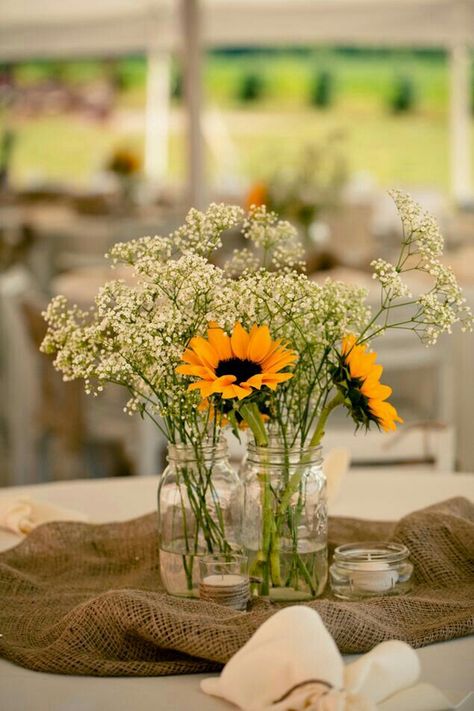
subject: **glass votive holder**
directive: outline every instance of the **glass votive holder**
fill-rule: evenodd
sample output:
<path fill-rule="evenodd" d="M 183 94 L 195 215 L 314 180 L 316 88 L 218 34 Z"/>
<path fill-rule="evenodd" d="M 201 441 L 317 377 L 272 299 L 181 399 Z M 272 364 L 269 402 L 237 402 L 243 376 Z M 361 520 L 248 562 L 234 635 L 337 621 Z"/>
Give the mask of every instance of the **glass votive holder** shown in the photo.
<path fill-rule="evenodd" d="M 199 597 L 203 599 L 238 610 L 246 610 L 250 595 L 249 577 L 247 570 L 247 556 L 235 554 L 204 555 L 200 559 L 200 574 Z"/>
<path fill-rule="evenodd" d="M 405 594 L 411 589 L 412 583 L 413 565 L 409 560 L 409 550 L 402 544 L 390 542 L 362 542 L 342 545 L 335 549 L 333 560 L 330 570 L 330 583 L 333 594 L 339 598 L 347 600 L 357 600 L 377 596 L 388 596 Z"/>

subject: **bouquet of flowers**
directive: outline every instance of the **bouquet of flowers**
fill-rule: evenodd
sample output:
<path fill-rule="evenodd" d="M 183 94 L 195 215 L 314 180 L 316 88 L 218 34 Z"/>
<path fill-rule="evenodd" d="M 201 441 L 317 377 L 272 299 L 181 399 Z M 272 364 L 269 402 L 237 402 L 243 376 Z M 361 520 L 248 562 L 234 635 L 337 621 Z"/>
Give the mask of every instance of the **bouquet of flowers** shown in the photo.
<path fill-rule="evenodd" d="M 88 392 L 97 395 L 107 382 L 120 384 L 130 392 L 127 411 L 150 417 L 170 442 L 170 468 L 161 479 L 159 499 L 161 573 L 168 591 L 195 596 L 197 583 L 196 561 L 201 555 L 245 548 L 256 593 L 283 599 L 302 599 L 320 594 L 327 576 L 325 491 L 319 449 L 329 415 L 337 406 L 345 408 L 357 427 L 393 430 L 402 419 L 388 400 L 392 390 L 380 381 L 382 370 L 368 344 L 390 329 L 410 329 L 429 345 L 456 323 L 470 329 L 473 320 L 451 270 L 439 261 L 444 243 L 435 222 L 406 195 L 395 191 L 394 198 L 404 227 L 400 255 L 395 265 L 379 259 L 373 262 L 374 274 L 382 289 L 378 313 L 368 311 L 365 290 L 328 279 L 322 286 L 310 280 L 302 269 L 302 249 L 295 228 L 261 205 L 245 212 L 239 207 L 212 204 L 204 213 L 191 209 L 183 226 L 167 237 L 148 237 L 115 245 L 109 255 L 113 262 L 130 265 L 135 282 L 111 281 L 100 290 L 93 310 L 85 312 L 55 296 L 44 315 L 49 327 L 41 349 L 55 355 L 55 365 L 66 379 L 83 378 Z M 237 437 L 245 427 L 251 437 L 243 482 L 232 472 L 223 454 L 221 435 L 229 427 Z M 213 264 L 213 254 L 221 248 L 227 231 L 240 227 L 249 247 L 234 253 L 221 269 Z M 405 271 L 419 270 L 432 278 L 428 292 L 413 297 L 402 278 Z"/>

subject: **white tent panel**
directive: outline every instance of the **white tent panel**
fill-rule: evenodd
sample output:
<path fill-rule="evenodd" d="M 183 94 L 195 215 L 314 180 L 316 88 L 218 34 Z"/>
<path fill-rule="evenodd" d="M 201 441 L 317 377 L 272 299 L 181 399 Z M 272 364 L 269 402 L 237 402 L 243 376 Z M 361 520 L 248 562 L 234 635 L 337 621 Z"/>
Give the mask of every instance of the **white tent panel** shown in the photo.
<path fill-rule="evenodd" d="M 203 45 L 211 47 L 227 46 L 331 43 L 380 46 L 401 45 L 449 47 L 460 43 L 474 45 L 474 0 L 201 0 Z M 0 59 L 20 60 L 30 57 L 65 57 L 121 54 L 146 51 L 151 34 L 164 50 L 179 47 L 181 34 L 178 2 L 174 0 L 68 0 L 0 0 Z"/>
<path fill-rule="evenodd" d="M 350 45 L 444 47 L 459 42 L 474 43 L 474 0 L 266 0 L 223 0 L 219 3 L 204 2 L 203 6 L 207 11 L 205 15 L 204 38 L 212 45 L 310 44 L 317 43 L 346 44 Z"/>
<path fill-rule="evenodd" d="M 0 0 L 0 59 L 17 60 L 32 58 L 70 58 L 86 56 L 106 56 L 146 52 L 153 36 L 155 49 L 158 42 L 162 48 L 175 47 L 178 36 L 177 20 L 174 10 L 175 3 L 155 0 L 87 0 L 63 2 L 56 0 Z"/>

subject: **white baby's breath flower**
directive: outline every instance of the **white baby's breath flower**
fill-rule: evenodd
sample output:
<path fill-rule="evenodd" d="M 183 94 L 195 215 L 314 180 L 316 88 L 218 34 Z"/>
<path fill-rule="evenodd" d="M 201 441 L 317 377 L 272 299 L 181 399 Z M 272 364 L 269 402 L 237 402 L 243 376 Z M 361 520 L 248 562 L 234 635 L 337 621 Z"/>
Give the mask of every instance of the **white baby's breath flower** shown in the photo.
<path fill-rule="evenodd" d="M 242 234 L 253 246 L 254 251 L 260 260 L 261 267 L 290 271 L 294 269 L 301 271 L 305 269 L 304 250 L 295 227 L 286 221 L 280 220 L 275 212 L 268 211 L 264 204 L 257 207 L 253 206 L 243 224 Z"/>
<path fill-rule="evenodd" d="M 199 255 L 207 256 L 222 246 L 222 233 L 236 226 L 243 218 L 243 210 L 239 207 L 212 203 L 204 213 L 194 208 L 190 210 L 182 227 L 178 228 L 170 237 L 175 247 L 183 254 L 193 252 Z"/>
<path fill-rule="evenodd" d="M 434 344 L 443 332 L 451 333 L 453 326 L 458 322 L 463 330 L 472 329 L 472 315 L 466 303 L 452 270 L 440 261 L 443 250 L 443 239 L 436 220 L 422 209 L 408 194 L 396 190 L 391 192 L 399 213 L 403 228 L 402 246 L 398 262 L 395 266 L 381 259 L 373 260 L 374 276 L 381 284 L 383 297 L 381 311 L 375 317 L 371 335 L 380 335 L 392 326 L 412 329 L 428 346 Z M 399 297 L 412 297 L 402 280 L 403 271 L 419 272 L 432 278 L 431 284 L 427 291 L 412 302 L 413 312 L 401 322 L 397 316 L 390 317 Z M 380 322 L 379 315 L 383 322 L 383 327 Z"/>
<path fill-rule="evenodd" d="M 390 293 L 393 298 L 406 297 L 411 297 L 412 295 L 407 285 L 402 280 L 400 273 L 393 264 L 379 258 L 371 262 L 371 266 L 374 268 L 373 278 L 378 280 L 385 291 Z"/>
<path fill-rule="evenodd" d="M 444 245 L 444 241 L 437 222 L 434 217 L 425 212 L 421 207 L 410 195 L 399 190 L 391 190 L 389 193 L 394 201 L 401 219 L 404 230 L 404 238 L 407 244 L 412 244 L 416 242 L 417 251 L 428 260 L 436 258 L 442 254 Z"/>
<path fill-rule="evenodd" d="M 366 305 L 366 291 L 330 279 L 321 285 L 309 279 L 301 270 L 301 248 L 294 228 L 264 207 L 253 208 L 245 217 L 241 207 L 211 204 L 205 212 L 190 210 L 183 226 L 167 237 L 147 237 L 115 245 L 110 252 L 112 262 L 130 265 L 135 279 L 110 281 L 100 289 L 93 308 L 87 312 L 69 304 L 63 296 L 54 297 L 44 314 L 48 327 L 41 349 L 55 356 L 54 364 L 66 380 L 83 379 L 86 392 L 97 396 L 108 382 L 124 386 L 131 395 L 124 410 L 129 414 L 148 414 L 156 423 L 163 422 L 169 439 L 197 442 L 207 435 L 208 417 L 199 409 L 200 395 L 188 390 L 189 378 L 175 373 L 186 347 L 195 335 L 206 336 L 209 322 L 216 321 L 229 335 L 238 321 L 248 330 L 255 324 L 268 325 L 272 338 L 287 344 L 299 354 L 291 379 L 279 385 L 275 393 L 264 393 L 265 405 L 274 417 L 284 418 L 294 430 L 307 437 L 314 414 L 320 412 L 333 385 L 331 370 L 336 361 L 338 345 L 348 333 L 360 334 L 364 342 L 396 325 L 410 328 L 429 345 L 458 322 L 464 330 L 472 326 L 472 317 L 451 269 L 439 261 L 443 241 L 436 224 L 407 194 L 394 193 L 404 229 L 401 257 L 395 265 L 379 258 L 372 263 L 374 275 L 383 289 L 382 311 L 372 318 Z M 413 299 L 401 275 L 408 267 L 431 277 L 431 289 L 410 302 L 414 312 L 400 325 L 388 317 L 403 297 Z M 235 253 L 224 269 L 210 262 L 226 231 L 240 226 L 248 247 Z"/>

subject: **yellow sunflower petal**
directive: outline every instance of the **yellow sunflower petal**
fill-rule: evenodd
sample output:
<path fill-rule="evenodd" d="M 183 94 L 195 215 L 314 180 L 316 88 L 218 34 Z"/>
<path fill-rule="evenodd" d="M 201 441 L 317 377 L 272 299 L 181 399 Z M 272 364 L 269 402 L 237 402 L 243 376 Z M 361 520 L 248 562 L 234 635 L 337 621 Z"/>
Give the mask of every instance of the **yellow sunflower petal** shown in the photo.
<path fill-rule="evenodd" d="M 282 339 L 277 339 L 276 341 L 272 341 L 272 344 L 270 349 L 266 356 L 266 358 L 268 358 L 272 355 L 278 350 L 282 348 L 284 349 L 284 345 L 282 345 Z"/>
<path fill-rule="evenodd" d="M 233 384 L 225 387 L 222 391 L 222 397 L 226 399 L 231 399 L 235 398 L 242 399 L 250 395 L 252 391 L 251 388 L 244 388 L 238 385 Z"/>
<path fill-rule="evenodd" d="M 282 369 L 287 366 L 293 364 L 297 360 L 297 356 L 294 352 L 281 349 L 277 352 L 276 352 L 262 363 L 262 370 L 265 372 L 271 371 L 275 372 Z"/>
<path fill-rule="evenodd" d="M 367 359 L 366 346 L 360 346 L 354 345 L 347 353 L 345 356 L 346 363 L 350 365 L 355 362 L 362 363 L 366 363 Z M 371 361 L 375 360 L 375 354 Z"/>
<path fill-rule="evenodd" d="M 283 372 L 281 373 L 271 373 L 263 375 L 263 383 L 271 382 L 269 381 L 279 383 L 284 382 L 292 378 L 295 374 L 288 372 Z"/>
<path fill-rule="evenodd" d="M 217 354 L 219 361 L 230 359 L 232 356 L 232 350 L 229 336 L 214 322 L 211 322 L 207 331 L 209 343 Z"/>
<path fill-rule="evenodd" d="M 269 326 L 263 325 L 264 326 L 258 327 L 254 330 L 252 329 L 250 334 L 247 355 L 248 359 L 258 363 L 261 363 L 267 357 L 272 345 L 272 341 L 268 327 Z"/>
<path fill-rule="evenodd" d="M 398 414 L 395 408 L 391 404 L 384 401 L 370 399 L 368 404 L 369 408 L 372 413 L 378 420 L 380 427 L 385 431 L 392 431 L 396 429 L 396 422 L 403 423 L 403 419 Z"/>
<path fill-rule="evenodd" d="M 219 361 L 219 357 L 215 350 L 210 344 L 210 343 L 200 336 L 196 336 L 191 339 L 190 344 L 191 347 L 199 358 L 202 364 L 212 369 L 216 368 Z"/>
<path fill-rule="evenodd" d="M 275 389 L 277 385 L 288 380 L 292 378 L 294 374 L 292 373 L 277 373 L 275 374 L 269 374 L 263 376 L 263 384 L 272 389 Z"/>
<path fill-rule="evenodd" d="M 369 375 L 369 374 L 378 379 L 379 379 L 383 371 L 382 365 L 375 365 L 376 353 L 364 354 L 366 353 L 357 353 L 349 360 L 349 369 L 352 377 L 366 379 Z"/>
<path fill-rule="evenodd" d="M 231 385 L 236 382 L 236 377 L 233 375 L 227 374 L 229 375 L 224 375 L 216 379 L 212 383 L 212 393 L 223 393 L 223 390 Z"/>
<path fill-rule="evenodd" d="M 215 377 L 214 372 L 205 366 L 197 365 L 184 364 L 176 367 L 175 371 L 179 374 L 199 377 L 205 380 L 211 380 Z"/>
<path fill-rule="evenodd" d="M 354 346 L 356 341 L 356 337 L 354 335 L 350 334 L 343 339 L 342 344 L 342 355 L 346 355 L 351 351 Z"/>
<path fill-rule="evenodd" d="M 245 330 L 240 323 L 236 323 L 234 327 L 233 332 L 231 338 L 231 343 L 233 354 L 234 356 L 243 360 L 247 358 L 247 353 L 249 341 L 249 334 Z"/>
<path fill-rule="evenodd" d="M 235 396 L 240 400 L 246 397 L 252 393 L 252 390 L 249 386 L 248 388 L 243 386 L 244 385 L 233 385 L 229 387 L 232 387 L 234 392 L 234 396 Z"/>
<path fill-rule="evenodd" d="M 187 363 L 195 365 L 202 365 L 202 363 L 199 357 L 190 349 L 186 349 L 180 359 Z"/>
<path fill-rule="evenodd" d="M 201 380 L 197 382 L 191 383 L 188 387 L 188 391 L 192 391 L 197 389 L 200 390 L 202 398 L 208 398 L 212 393 L 212 389 L 213 383 L 211 382 Z"/>
<path fill-rule="evenodd" d="M 264 385 L 270 389 L 275 391 L 279 383 L 276 381 L 272 379 L 265 379 Z"/>
<path fill-rule="evenodd" d="M 376 380 L 369 377 L 364 382 L 360 389 L 360 390 L 366 397 L 382 401 L 386 400 L 392 393 L 392 388 L 379 382 Z"/>
<path fill-rule="evenodd" d="M 254 375 L 249 378 L 245 381 L 240 384 L 243 386 L 252 387 L 256 389 L 260 389 L 262 386 L 262 379 L 264 375 L 260 373 L 255 375 Z"/>

